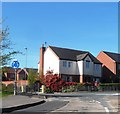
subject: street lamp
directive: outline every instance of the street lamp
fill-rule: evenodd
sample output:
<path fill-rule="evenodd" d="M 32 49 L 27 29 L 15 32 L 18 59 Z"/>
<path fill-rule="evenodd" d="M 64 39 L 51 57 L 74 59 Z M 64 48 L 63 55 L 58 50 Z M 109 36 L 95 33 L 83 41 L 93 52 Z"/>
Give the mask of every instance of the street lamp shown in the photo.
<path fill-rule="evenodd" d="M 26 62 L 25 66 L 27 69 L 27 48 L 25 46 L 25 52 L 26 50 L 25 54 L 26 52 L 25 56 L 26 54 Z"/>
<path fill-rule="evenodd" d="M 26 61 L 25 64 L 26 69 L 27 69 L 27 47 L 25 47 L 25 56 L 26 54 L 25 61 Z M 26 84 L 27 86 L 26 82 L 27 84 L 27 79 L 26 72 L 25 73 L 25 91 L 26 89 Z M 26 70 L 26 71 L 27 71 L 28 70 Z"/>

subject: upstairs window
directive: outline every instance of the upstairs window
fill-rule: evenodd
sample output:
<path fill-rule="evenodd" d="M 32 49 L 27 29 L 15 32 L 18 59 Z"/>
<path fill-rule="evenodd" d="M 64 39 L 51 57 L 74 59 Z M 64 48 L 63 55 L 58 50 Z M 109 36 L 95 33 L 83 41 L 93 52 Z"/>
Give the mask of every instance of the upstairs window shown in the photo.
<path fill-rule="evenodd" d="M 90 61 L 86 61 L 86 68 L 89 68 L 90 66 Z"/>
<path fill-rule="evenodd" d="M 67 67 L 67 62 L 65 61 L 63 61 L 63 67 Z"/>
<path fill-rule="evenodd" d="M 94 67 L 95 71 L 98 71 L 99 69 L 99 64 L 95 64 Z"/>
<path fill-rule="evenodd" d="M 68 66 L 70 69 L 71 66 L 71 62 L 68 62 Z"/>

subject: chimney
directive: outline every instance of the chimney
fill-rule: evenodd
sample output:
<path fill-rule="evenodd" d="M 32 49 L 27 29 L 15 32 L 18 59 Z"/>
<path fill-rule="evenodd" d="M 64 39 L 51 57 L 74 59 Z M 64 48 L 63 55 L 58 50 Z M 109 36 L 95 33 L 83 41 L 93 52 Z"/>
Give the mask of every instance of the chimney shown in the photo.
<path fill-rule="evenodd" d="M 40 76 L 43 76 L 44 74 L 44 56 L 45 48 L 43 43 L 42 46 L 40 49 L 40 59 L 39 68 L 39 72 Z"/>

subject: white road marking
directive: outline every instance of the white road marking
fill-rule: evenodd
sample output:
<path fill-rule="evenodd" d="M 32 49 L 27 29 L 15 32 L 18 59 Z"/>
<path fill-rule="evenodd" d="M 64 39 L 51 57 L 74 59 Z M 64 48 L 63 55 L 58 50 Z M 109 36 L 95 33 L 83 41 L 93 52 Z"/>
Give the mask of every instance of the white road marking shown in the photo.
<path fill-rule="evenodd" d="M 97 101 L 96 102 L 100 104 L 102 102 Z"/>
<path fill-rule="evenodd" d="M 119 96 L 120 94 L 120 93 L 114 93 L 110 94 L 104 93 L 99 93 L 95 95 L 101 95 L 105 96 L 103 95 L 108 96 L 106 95 L 113 96 Z"/>
<path fill-rule="evenodd" d="M 104 107 L 106 112 L 110 113 L 109 112 L 109 109 L 106 107 Z"/>

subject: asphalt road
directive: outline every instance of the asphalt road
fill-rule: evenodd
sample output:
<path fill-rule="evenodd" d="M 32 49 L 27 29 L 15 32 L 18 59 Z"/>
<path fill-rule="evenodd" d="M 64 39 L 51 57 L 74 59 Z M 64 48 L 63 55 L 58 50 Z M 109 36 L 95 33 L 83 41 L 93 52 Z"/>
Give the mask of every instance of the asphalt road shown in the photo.
<path fill-rule="evenodd" d="M 82 94 L 76 97 L 75 93 L 72 97 L 72 93 L 68 98 L 67 96 L 57 97 L 51 97 L 46 99 L 46 103 L 32 107 L 21 110 L 19 110 L 12 113 L 19 113 L 17 112 L 22 113 L 29 112 L 33 113 L 42 112 L 42 114 L 44 113 L 57 112 L 57 113 L 60 112 L 75 112 L 73 113 L 80 112 L 108 112 L 106 113 L 113 112 L 118 112 L 118 96 L 115 94 L 108 93 L 104 94 L 100 93 L 95 94 L 83 93 Z"/>
<path fill-rule="evenodd" d="M 43 104 L 28 108 L 20 110 L 13 112 L 14 113 L 21 113 L 19 112 L 23 113 L 27 113 L 32 112 L 34 113 L 35 112 L 40 112 L 44 113 L 53 111 L 58 109 L 64 106 L 68 103 L 69 103 L 69 101 L 65 101 L 53 100 L 51 101 L 47 100 L 47 102 L 43 103 Z"/>

